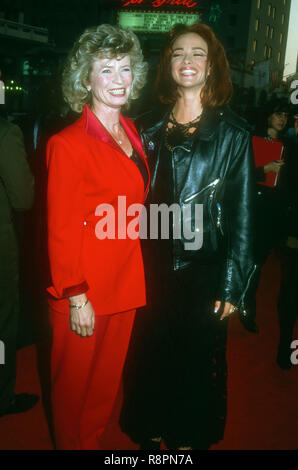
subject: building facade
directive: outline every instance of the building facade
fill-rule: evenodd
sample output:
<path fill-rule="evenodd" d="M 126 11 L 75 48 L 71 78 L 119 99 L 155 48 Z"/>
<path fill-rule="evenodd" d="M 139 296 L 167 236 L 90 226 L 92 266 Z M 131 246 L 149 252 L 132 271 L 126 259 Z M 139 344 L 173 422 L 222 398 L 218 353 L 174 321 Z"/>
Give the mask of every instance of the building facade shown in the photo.
<path fill-rule="evenodd" d="M 40 76 L 51 76 L 60 70 L 67 53 L 76 39 L 85 28 L 103 23 L 118 24 L 120 11 L 146 12 L 166 14 L 173 13 L 199 15 L 200 20 L 210 25 L 224 45 L 231 65 L 232 80 L 238 87 L 273 90 L 279 86 L 283 75 L 291 0 L 184 0 L 105 0 L 52 0 L 48 2 L 41 0 L 0 0 L 0 31 L 1 45 L 0 58 L 0 68 L 3 78 L 25 83 L 39 82 Z M 148 31 L 136 31 L 140 39 L 145 57 L 149 64 L 153 78 L 165 36 L 164 32 Z"/>
<path fill-rule="evenodd" d="M 233 76 L 240 86 L 248 87 L 263 88 L 267 87 L 273 89 L 280 85 L 283 75 L 291 4 L 291 0 L 221 0 L 222 12 L 219 29 L 219 35 L 226 49 L 231 63 Z"/>

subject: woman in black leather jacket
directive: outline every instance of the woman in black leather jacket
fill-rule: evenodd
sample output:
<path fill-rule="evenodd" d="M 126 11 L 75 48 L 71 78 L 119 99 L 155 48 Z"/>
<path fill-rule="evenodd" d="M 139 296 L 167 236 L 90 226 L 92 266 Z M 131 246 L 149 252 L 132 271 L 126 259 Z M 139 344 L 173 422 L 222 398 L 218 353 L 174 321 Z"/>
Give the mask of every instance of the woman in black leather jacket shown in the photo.
<path fill-rule="evenodd" d="M 165 222 L 164 208 L 174 204 L 180 208 L 181 222 L 174 210 L 170 218 L 169 238 L 161 224 L 158 238 L 144 242 L 144 255 L 147 268 L 148 307 L 138 313 L 126 369 L 123 406 L 120 421 L 122 430 L 145 449 L 159 448 L 162 438 L 168 447 L 177 449 L 206 448 L 222 439 L 225 425 L 226 407 L 226 380 L 227 370 L 225 357 L 227 318 L 238 308 L 243 312 L 246 292 L 254 271 L 252 214 L 253 162 L 250 136 L 245 123 L 226 106 L 232 94 L 228 63 L 222 46 L 208 26 L 198 24 L 191 26 L 179 25 L 171 31 L 161 59 L 157 83 L 159 96 L 163 103 L 171 104 L 171 111 L 157 120 L 151 115 L 144 116 L 140 125 L 151 171 L 151 190 L 147 206 L 164 204 L 161 219 Z M 183 229 L 180 237 L 176 229 L 182 225 Z"/>

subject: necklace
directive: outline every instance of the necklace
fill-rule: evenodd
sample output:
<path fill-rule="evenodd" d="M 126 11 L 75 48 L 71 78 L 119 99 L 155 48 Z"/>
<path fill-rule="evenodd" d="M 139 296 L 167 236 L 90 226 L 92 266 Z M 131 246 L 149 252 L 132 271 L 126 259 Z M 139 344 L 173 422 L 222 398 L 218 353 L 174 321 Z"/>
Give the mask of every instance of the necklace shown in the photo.
<path fill-rule="evenodd" d="M 121 137 L 119 138 L 120 137 L 116 136 L 114 132 L 110 131 L 110 133 L 115 141 L 120 145 L 124 144 L 123 143 L 123 141 Z M 121 134 L 121 130 L 122 130 L 120 127 L 118 135 L 120 136 Z"/>
<path fill-rule="evenodd" d="M 167 148 L 171 151 L 173 151 L 174 147 L 180 144 L 183 140 L 191 135 L 190 129 L 194 129 L 197 130 L 199 126 L 200 121 L 201 113 L 191 121 L 187 123 L 179 123 L 175 118 L 172 111 L 169 118 L 169 123 L 171 123 L 172 127 L 167 126 L 165 137 L 165 144 Z"/>
<path fill-rule="evenodd" d="M 172 111 L 170 116 L 169 121 L 170 122 L 175 126 L 181 129 L 183 129 L 183 132 L 188 131 L 190 128 L 195 127 L 199 124 L 197 123 L 195 122 L 198 121 L 202 114 L 202 112 L 196 117 L 192 120 L 186 123 L 178 123 L 174 115 L 173 111 Z"/>
<path fill-rule="evenodd" d="M 121 138 L 122 128 L 120 122 L 118 121 L 119 126 L 119 130 L 118 135 L 121 137 L 119 137 L 115 134 L 114 130 L 109 127 L 111 126 L 108 126 L 104 119 L 103 120 L 99 114 L 98 116 L 92 108 L 91 109 L 101 123 L 104 127 L 108 133 L 114 140 L 116 142 L 120 145 L 124 144 L 123 143 L 123 139 Z"/>

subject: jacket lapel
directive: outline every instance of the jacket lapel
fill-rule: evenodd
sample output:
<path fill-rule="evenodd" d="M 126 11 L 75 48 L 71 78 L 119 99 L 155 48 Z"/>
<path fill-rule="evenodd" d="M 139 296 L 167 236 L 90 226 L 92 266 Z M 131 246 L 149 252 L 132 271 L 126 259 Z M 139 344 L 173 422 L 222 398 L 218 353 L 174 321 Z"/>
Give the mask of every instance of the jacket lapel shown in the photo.
<path fill-rule="evenodd" d="M 136 132 L 130 125 L 128 121 L 121 114 L 120 116 L 120 121 L 133 147 L 143 160 L 146 166 L 148 173 L 149 178 L 148 179 L 148 183 L 146 189 L 145 188 L 145 193 L 147 193 L 150 183 L 150 173 L 149 168 L 145 154 L 143 148 L 142 142 L 139 136 Z"/>
<path fill-rule="evenodd" d="M 138 154 L 145 158 L 145 154 L 144 153 L 142 144 L 139 136 L 129 124 L 127 120 L 121 114 L 120 116 L 120 121 L 132 145 Z"/>

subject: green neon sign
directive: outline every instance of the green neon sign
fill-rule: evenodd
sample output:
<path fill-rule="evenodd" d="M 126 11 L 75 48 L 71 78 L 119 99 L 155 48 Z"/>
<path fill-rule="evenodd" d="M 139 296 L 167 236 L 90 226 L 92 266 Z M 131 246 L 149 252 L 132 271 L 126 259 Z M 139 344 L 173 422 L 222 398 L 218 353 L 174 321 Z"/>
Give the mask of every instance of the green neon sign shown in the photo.
<path fill-rule="evenodd" d="M 177 13 L 155 12 L 137 12 L 121 11 L 118 15 L 118 25 L 124 28 L 128 28 L 136 32 L 159 33 L 166 33 L 176 24 L 180 23 L 190 25 L 200 21 L 200 14 Z"/>

